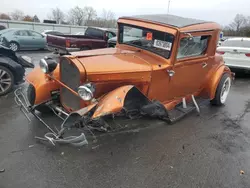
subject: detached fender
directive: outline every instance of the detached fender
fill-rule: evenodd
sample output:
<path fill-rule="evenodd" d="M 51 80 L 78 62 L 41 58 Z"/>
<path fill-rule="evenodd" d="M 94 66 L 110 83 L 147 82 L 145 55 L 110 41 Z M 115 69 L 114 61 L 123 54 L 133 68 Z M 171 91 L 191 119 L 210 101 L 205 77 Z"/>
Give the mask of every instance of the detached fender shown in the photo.
<path fill-rule="evenodd" d="M 60 85 L 55 81 L 54 80 L 49 78 L 46 74 L 43 73 L 41 69 L 37 67 L 38 68 L 34 68 L 26 77 L 26 81 L 33 85 L 35 89 L 35 102 L 34 104 L 36 105 L 49 100 L 51 97 L 51 91 L 58 90 Z M 55 74 L 54 77 L 57 77 Z M 57 70 L 53 71 L 56 72 L 56 71 Z"/>
<path fill-rule="evenodd" d="M 111 114 L 114 114 L 120 112 L 123 108 L 127 110 L 135 109 L 139 109 L 143 106 L 151 102 L 150 101 L 150 100 L 134 86 L 132 85 L 127 85 L 118 88 L 110 92 L 102 98 L 101 98 L 96 107 L 96 109 L 92 116 L 92 119 Z"/>
<path fill-rule="evenodd" d="M 207 90 L 209 95 L 209 97 L 211 100 L 214 99 L 217 87 L 220 81 L 222 76 L 223 76 L 223 74 L 227 73 L 231 76 L 232 80 L 234 77 L 234 73 L 232 73 L 228 67 L 224 65 L 223 65 L 219 67 L 214 73 L 211 78 L 209 83 L 208 84 Z"/>

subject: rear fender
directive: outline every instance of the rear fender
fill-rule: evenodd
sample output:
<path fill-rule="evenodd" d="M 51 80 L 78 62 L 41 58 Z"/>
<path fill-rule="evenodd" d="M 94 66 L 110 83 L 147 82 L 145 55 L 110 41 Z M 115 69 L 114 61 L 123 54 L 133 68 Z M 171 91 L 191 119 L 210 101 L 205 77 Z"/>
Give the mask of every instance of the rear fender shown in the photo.
<path fill-rule="evenodd" d="M 28 74 L 26 78 L 27 82 L 28 82 L 34 86 L 36 95 L 35 100 L 35 105 L 45 102 L 51 99 L 51 91 L 59 90 L 60 86 L 57 82 L 48 77 L 47 75 L 43 73 L 41 69 L 37 67 L 38 68 L 35 68 Z M 59 66 L 58 66 L 54 72 L 53 75 L 55 78 L 59 76 L 56 73 Z"/>
<path fill-rule="evenodd" d="M 96 109 L 92 116 L 93 119 L 103 116 L 120 112 L 123 109 L 129 110 L 134 109 L 139 109 L 143 106 L 150 103 L 150 100 L 134 86 L 132 85 L 126 85 L 128 86 L 123 86 L 116 89 L 112 91 L 102 98 L 98 103 L 96 107 Z"/>
<path fill-rule="evenodd" d="M 233 80 L 234 75 L 227 66 L 223 65 L 219 67 L 215 72 L 211 78 L 209 84 L 208 82 L 207 92 L 208 90 L 209 97 L 211 100 L 214 99 L 216 93 L 217 87 L 220 81 L 222 76 L 224 75 L 222 74 L 228 73 L 229 73 L 229 74 L 232 78 Z"/>

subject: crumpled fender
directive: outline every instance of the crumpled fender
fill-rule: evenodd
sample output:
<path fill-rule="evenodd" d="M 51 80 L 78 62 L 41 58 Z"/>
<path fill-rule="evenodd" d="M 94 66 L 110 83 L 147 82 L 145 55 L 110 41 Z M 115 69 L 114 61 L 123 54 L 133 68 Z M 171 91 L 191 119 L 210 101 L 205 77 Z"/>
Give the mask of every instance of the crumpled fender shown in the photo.
<path fill-rule="evenodd" d="M 110 92 L 99 101 L 95 111 L 92 117 L 93 119 L 98 117 L 110 114 L 120 112 L 124 105 L 124 101 L 127 94 L 134 86 L 130 85 L 127 86 L 123 86 L 116 89 Z"/>
<path fill-rule="evenodd" d="M 129 97 L 133 95 L 138 100 L 140 97 L 140 101 L 138 101 L 136 102 L 138 103 L 143 104 L 147 104 L 149 101 L 146 96 L 139 91 L 135 86 L 131 85 L 127 85 L 118 88 L 110 92 L 101 99 L 98 103 L 96 107 L 96 109 L 93 115 L 92 114 L 92 119 L 111 114 L 114 114 L 120 112 L 127 104 L 126 108 L 128 109 L 134 105 L 139 105 L 134 103 L 137 101 L 131 102 L 129 103 L 127 102 L 126 104 L 126 100 L 128 101 Z"/>
<path fill-rule="evenodd" d="M 214 99 L 216 93 L 217 87 L 224 73 L 229 73 L 229 74 L 232 78 L 232 80 L 234 76 L 234 72 L 233 74 L 228 67 L 224 65 L 221 66 L 216 70 L 211 79 L 209 83 L 208 84 L 207 90 L 210 98 L 211 100 Z"/>
<path fill-rule="evenodd" d="M 35 105 L 48 101 L 51 97 L 51 91 L 57 90 L 60 88 L 58 83 L 51 79 L 45 74 L 44 74 L 40 68 L 36 67 L 26 76 L 26 81 L 33 85 L 35 89 L 36 94 L 35 101 Z M 58 79 L 59 75 L 58 66 L 54 72 L 53 71 L 53 76 Z"/>

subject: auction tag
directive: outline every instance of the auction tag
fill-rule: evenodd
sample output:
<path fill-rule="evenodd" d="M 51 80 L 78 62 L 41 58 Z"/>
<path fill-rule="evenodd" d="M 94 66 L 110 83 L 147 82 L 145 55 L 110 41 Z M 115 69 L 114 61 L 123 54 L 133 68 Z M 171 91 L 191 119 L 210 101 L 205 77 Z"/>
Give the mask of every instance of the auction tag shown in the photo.
<path fill-rule="evenodd" d="M 146 40 L 152 40 L 153 38 L 153 34 L 150 32 L 148 32 L 146 36 Z"/>
<path fill-rule="evenodd" d="M 157 48 L 159 48 L 170 51 L 172 46 L 172 43 L 160 40 L 156 40 L 155 38 L 154 43 L 154 45 L 153 46 Z"/>

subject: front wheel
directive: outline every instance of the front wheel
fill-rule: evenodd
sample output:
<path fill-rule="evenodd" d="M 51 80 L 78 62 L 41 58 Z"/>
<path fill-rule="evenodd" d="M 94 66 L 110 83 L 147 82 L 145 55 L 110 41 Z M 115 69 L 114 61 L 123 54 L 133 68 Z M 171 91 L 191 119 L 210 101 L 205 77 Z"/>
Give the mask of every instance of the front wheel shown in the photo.
<path fill-rule="evenodd" d="M 35 89 L 33 85 L 29 84 L 27 91 L 27 97 L 29 102 L 31 106 L 34 106 L 35 102 L 36 94 Z M 40 112 L 46 114 L 51 113 L 51 109 L 47 106 L 43 104 L 40 105 L 35 108 L 35 109 Z"/>
<path fill-rule="evenodd" d="M 226 101 L 231 87 L 231 77 L 227 73 L 223 75 L 220 81 L 216 90 L 215 98 L 212 101 L 211 99 L 211 104 L 215 105 L 220 106 L 224 104 L 225 104 Z"/>
<path fill-rule="evenodd" d="M 12 89 L 14 85 L 14 77 L 12 73 L 8 68 L 1 66 L 0 67 L 0 96 L 2 96 L 10 92 Z"/>
<path fill-rule="evenodd" d="M 15 42 L 11 42 L 9 46 L 9 47 L 13 52 L 17 52 L 19 49 L 19 44 Z"/>

